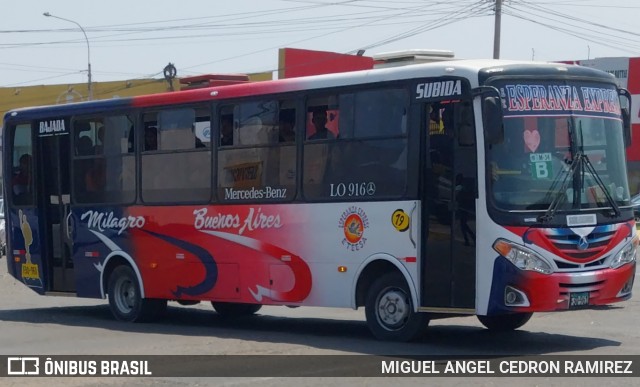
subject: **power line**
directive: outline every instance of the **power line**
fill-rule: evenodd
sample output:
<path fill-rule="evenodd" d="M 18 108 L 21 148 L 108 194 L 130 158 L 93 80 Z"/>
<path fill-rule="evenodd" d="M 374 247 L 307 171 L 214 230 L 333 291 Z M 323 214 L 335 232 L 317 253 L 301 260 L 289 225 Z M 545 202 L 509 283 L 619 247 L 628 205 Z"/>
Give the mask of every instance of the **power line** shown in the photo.
<path fill-rule="evenodd" d="M 511 5 L 507 7 L 506 14 L 574 37 L 610 48 L 632 53 L 638 50 L 638 40 L 622 36 L 619 34 L 635 36 L 640 36 L 640 34 L 630 31 L 598 23 L 593 22 L 589 20 L 566 14 L 544 7 L 524 1 L 516 5 Z M 546 20 L 556 24 L 545 23 L 544 20 Z M 593 32 L 598 29 L 603 31 Z M 558 25 L 559 20 L 562 24 Z"/>
<path fill-rule="evenodd" d="M 424 32 L 442 27 L 459 21 L 478 16 L 484 16 L 484 14 L 488 8 L 486 5 L 482 7 L 482 2 L 477 2 L 474 6 L 470 8 L 467 7 L 461 8 L 444 18 L 434 21 L 430 21 L 421 26 L 387 38 L 371 44 L 361 47 L 361 49 L 369 49 L 377 47 L 420 34 Z"/>
<path fill-rule="evenodd" d="M 48 80 L 62 77 L 70 75 L 75 75 L 80 74 L 83 72 L 81 71 L 75 71 L 77 72 L 73 72 L 47 77 L 37 79 L 33 79 L 29 81 L 19 82 L 11 84 L 4 85 L 0 87 L 10 87 L 19 86 L 27 84 L 44 80 Z"/>
<path fill-rule="evenodd" d="M 283 44 L 279 44 L 276 46 L 269 47 L 246 53 L 220 59 L 196 65 L 184 67 L 184 69 L 190 69 L 239 58 L 244 57 L 258 53 L 292 45 L 311 40 L 322 38 L 359 27 L 363 27 L 374 23 L 380 21 L 398 17 L 399 17 L 417 10 L 413 8 L 411 9 L 400 9 L 404 11 L 392 16 L 387 15 L 353 26 L 348 26 L 344 28 L 319 35 L 301 39 Z M 417 9 L 429 8 L 429 5 L 423 5 Z M 374 45 L 376 46 L 384 44 L 387 42 L 381 42 Z M 399 37 L 394 38 L 397 40 L 402 39 Z M 367 46 L 361 48 L 366 49 L 369 47 Z M 267 70 L 271 72 L 275 70 Z"/>
<path fill-rule="evenodd" d="M 572 15 L 561 13 L 552 9 L 545 7 L 539 6 L 523 0 L 522 5 L 523 7 L 532 10 L 541 12 L 543 17 L 549 14 L 562 18 L 583 23 L 588 25 L 587 30 L 591 27 L 595 26 L 607 30 L 614 31 L 635 36 L 640 37 L 640 33 L 630 31 L 599 23 L 593 21 L 580 18 Z"/>
<path fill-rule="evenodd" d="M 534 19 L 519 13 L 506 10 L 502 13 L 524 20 L 534 23 L 565 34 L 573 36 L 580 39 L 601 45 L 606 47 L 613 48 L 627 52 L 633 53 L 638 51 L 638 45 L 627 44 L 611 39 L 606 39 L 596 34 L 580 32 L 580 33 L 552 24 L 542 22 L 538 19 Z"/>
<path fill-rule="evenodd" d="M 200 44 L 217 41 L 240 42 L 258 39 L 272 41 L 274 45 L 223 57 L 222 51 L 214 50 L 203 51 L 214 57 L 199 64 L 185 66 L 181 71 L 246 57 L 279 48 L 317 40 L 336 42 L 333 37 L 340 36 L 349 31 L 366 31 L 357 35 L 365 35 L 372 28 L 400 25 L 405 26 L 404 30 L 361 45 L 347 53 L 352 53 L 359 49 L 372 49 L 416 36 L 445 26 L 491 15 L 492 2 L 485 0 L 444 0 L 436 1 L 400 0 L 390 3 L 385 0 L 350 0 L 338 1 L 284 0 L 294 5 L 274 9 L 243 12 L 230 12 L 226 14 L 91 26 L 85 28 L 91 35 L 91 47 L 135 47 L 140 45 L 151 46 L 157 42 L 170 51 L 169 47 L 173 45 Z M 640 35 L 632 30 L 620 28 L 619 24 L 608 25 L 594 17 L 595 22 L 578 16 L 574 13 L 558 12 L 559 7 L 576 7 L 596 9 L 615 7 L 615 0 L 610 0 L 605 4 L 596 0 L 574 0 L 536 1 L 512 0 L 504 3 L 505 15 L 530 22 L 552 30 L 616 49 L 637 51 L 637 40 L 632 38 Z M 52 46 L 61 47 L 85 43 L 82 39 L 53 39 L 29 42 L 8 42 L 4 39 L 0 49 L 13 49 Z M 77 33 L 78 29 L 64 29 L 16 30 L 0 30 L 5 35 L 28 35 L 38 33 Z M 72 69 L 41 68 L 16 65 L 12 71 L 29 71 L 59 74 Z M 316 10 L 334 13 L 329 16 L 318 17 Z M 101 74 L 127 74 L 102 70 Z M 291 34 L 296 34 L 294 39 L 284 39 Z M 593 29 L 602 30 L 599 34 L 592 33 Z M 628 6 L 624 9 L 634 9 L 640 7 Z"/>
<path fill-rule="evenodd" d="M 287 32 L 294 31 L 299 32 L 320 28 L 324 25 L 336 24 L 343 27 L 350 22 L 357 22 L 358 16 L 370 14 L 370 19 L 378 19 L 386 15 L 390 15 L 388 11 L 414 11 L 413 14 L 405 14 L 406 17 L 418 18 L 427 15 L 446 15 L 451 4 L 472 4 L 469 0 L 457 1 L 433 1 L 426 6 L 420 1 L 421 7 L 404 7 L 399 8 L 372 6 L 362 4 L 348 5 L 352 7 L 376 9 L 374 11 L 351 13 L 344 13 L 338 16 L 319 20 L 316 16 L 304 18 L 297 17 L 288 19 L 280 17 L 284 14 L 279 10 L 266 12 L 260 11 L 259 16 L 272 15 L 279 15 L 279 19 L 262 21 L 255 19 L 252 12 L 227 15 L 236 17 L 225 20 L 222 16 L 216 17 L 227 22 L 214 24 L 202 23 L 172 26 L 164 26 L 141 29 L 125 29 L 123 33 L 91 37 L 92 44 L 99 41 L 114 42 L 123 42 L 139 40 L 135 38 L 109 39 L 105 38 L 165 31 L 219 30 L 240 29 L 240 33 L 225 32 L 227 36 L 254 34 L 262 34 L 268 32 L 265 28 L 288 26 L 292 29 L 283 31 Z M 50 45 L 68 43 L 81 43 L 80 38 L 71 40 L 18 43 L 0 43 L 0 48 L 7 48 L 24 47 L 38 45 Z M 155 40 L 172 38 L 177 39 L 195 38 L 213 36 L 220 36 L 220 32 L 213 35 L 184 35 L 177 37 L 175 35 L 138 39 Z M 20 30 L 34 32 L 73 32 L 78 30 L 68 28 L 55 30 Z M 101 27 L 87 27 L 86 30 L 91 32 L 102 31 L 121 31 L 117 29 Z M 289 8 L 286 13 L 320 7 L 320 5 Z M 330 6 L 343 5 L 350 2 L 343 2 L 332 4 L 322 3 L 324 7 Z M 201 18 L 177 19 L 173 20 L 196 20 L 213 17 L 199 17 Z M 251 19 L 246 23 L 238 23 L 238 20 Z M 429 8 L 429 12 L 414 13 Z M 138 25 L 146 23 L 128 24 L 129 25 Z M 5 30 L 0 32 L 9 32 Z"/>

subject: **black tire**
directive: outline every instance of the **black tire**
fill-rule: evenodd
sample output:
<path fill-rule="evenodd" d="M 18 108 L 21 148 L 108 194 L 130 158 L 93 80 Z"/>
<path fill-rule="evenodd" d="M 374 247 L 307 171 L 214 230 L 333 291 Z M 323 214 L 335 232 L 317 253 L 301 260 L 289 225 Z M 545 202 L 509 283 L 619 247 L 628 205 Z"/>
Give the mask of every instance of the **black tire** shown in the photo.
<path fill-rule="evenodd" d="M 134 272 L 131 267 L 122 265 L 114 269 L 109 278 L 108 287 L 108 296 L 110 308 L 114 316 L 117 320 L 129 322 L 149 322 L 155 320 L 163 314 L 166 310 L 167 304 L 167 300 L 161 299 L 150 299 L 141 297 L 140 285 Z"/>
<path fill-rule="evenodd" d="M 392 272 L 384 275 L 373 282 L 368 291 L 366 299 L 365 311 L 368 327 L 377 339 L 388 341 L 410 341 L 418 338 L 425 333 L 429 323 L 429 319 L 427 313 L 416 313 L 407 283 L 400 272 Z"/>
<path fill-rule="evenodd" d="M 510 314 L 487 316 L 477 316 L 479 320 L 484 326 L 490 330 L 502 332 L 507 331 L 511 331 L 521 327 L 531 319 L 533 313 L 514 313 Z"/>
<path fill-rule="evenodd" d="M 262 305 L 260 304 L 235 303 L 219 302 L 212 302 L 211 303 L 216 312 L 223 316 L 230 317 L 248 316 L 253 315 L 261 309 Z"/>

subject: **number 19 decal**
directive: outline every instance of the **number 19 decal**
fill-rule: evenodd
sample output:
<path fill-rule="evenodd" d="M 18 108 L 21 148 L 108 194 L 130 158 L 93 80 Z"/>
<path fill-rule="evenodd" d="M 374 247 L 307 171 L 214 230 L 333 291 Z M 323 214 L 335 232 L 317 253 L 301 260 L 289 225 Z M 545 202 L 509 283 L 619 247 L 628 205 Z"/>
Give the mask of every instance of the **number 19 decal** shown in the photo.
<path fill-rule="evenodd" d="M 406 231 L 409 227 L 410 223 L 410 217 L 402 209 L 398 209 L 393 212 L 392 217 L 392 223 L 393 227 L 397 229 L 398 231 L 402 232 Z"/>

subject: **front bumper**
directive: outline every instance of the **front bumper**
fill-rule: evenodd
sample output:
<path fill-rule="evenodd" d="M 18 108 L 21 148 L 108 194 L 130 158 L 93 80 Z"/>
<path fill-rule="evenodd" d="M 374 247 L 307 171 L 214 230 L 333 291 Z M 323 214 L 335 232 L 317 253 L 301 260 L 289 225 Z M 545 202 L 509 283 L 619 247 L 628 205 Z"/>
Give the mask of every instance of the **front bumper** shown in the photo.
<path fill-rule="evenodd" d="M 616 269 L 607 268 L 597 270 L 578 272 L 564 272 L 547 275 L 531 271 L 524 271 L 517 268 L 506 259 L 500 256 L 495 260 L 491 290 L 487 315 L 520 312 L 540 312 L 583 308 L 614 303 L 630 299 L 635 272 L 636 263 L 632 262 Z M 588 297 L 588 302 L 583 305 L 575 306 L 571 305 L 572 294 Z M 506 293 L 514 289 L 523 294 L 516 302 L 509 303 Z"/>

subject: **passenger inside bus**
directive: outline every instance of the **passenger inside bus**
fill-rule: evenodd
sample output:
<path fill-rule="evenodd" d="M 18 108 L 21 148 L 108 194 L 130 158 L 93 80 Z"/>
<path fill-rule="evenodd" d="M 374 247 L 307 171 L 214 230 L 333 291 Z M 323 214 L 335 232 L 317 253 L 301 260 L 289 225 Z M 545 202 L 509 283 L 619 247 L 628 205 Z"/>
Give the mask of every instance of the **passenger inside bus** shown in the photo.
<path fill-rule="evenodd" d="M 93 155 L 94 153 L 94 148 L 93 144 L 91 140 L 88 136 L 81 136 L 77 141 L 76 148 L 76 152 L 78 156 L 84 156 Z"/>
<path fill-rule="evenodd" d="M 106 168 L 104 159 L 100 158 L 95 159 L 91 160 L 91 165 L 85 173 L 85 182 L 86 192 L 96 193 L 97 192 L 103 192 L 105 188 L 106 184 Z"/>
<path fill-rule="evenodd" d="M 295 142 L 295 110 L 291 109 L 285 109 L 280 111 L 279 116 L 279 142 Z"/>
<path fill-rule="evenodd" d="M 222 115 L 220 124 L 222 125 L 220 129 L 221 133 L 220 146 L 229 146 L 233 145 L 233 115 Z"/>
<path fill-rule="evenodd" d="M 442 122 L 440 116 L 440 104 L 435 104 L 429 107 L 430 111 L 429 115 L 430 119 L 429 124 L 429 135 L 437 134 L 441 134 L 443 131 L 443 127 Z"/>
<path fill-rule="evenodd" d="M 145 128 L 144 151 L 158 150 L 157 132 L 157 128 L 153 126 L 148 126 L 150 127 Z"/>
<path fill-rule="evenodd" d="M 13 176 L 12 181 L 12 189 L 16 203 L 20 203 L 20 198 L 28 196 L 31 192 L 31 184 L 32 158 L 30 154 L 23 154 L 19 159 L 19 164 L 17 173 Z"/>
<path fill-rule="evenodd" d="M 316 107 L 312 109 L 312 121 L 315 131 L 308 139 L 311 140 L 334 139 L 337 137 L 326 127 L 328 120 L 327 113 L 327 109 L 324 107 Z"/>

